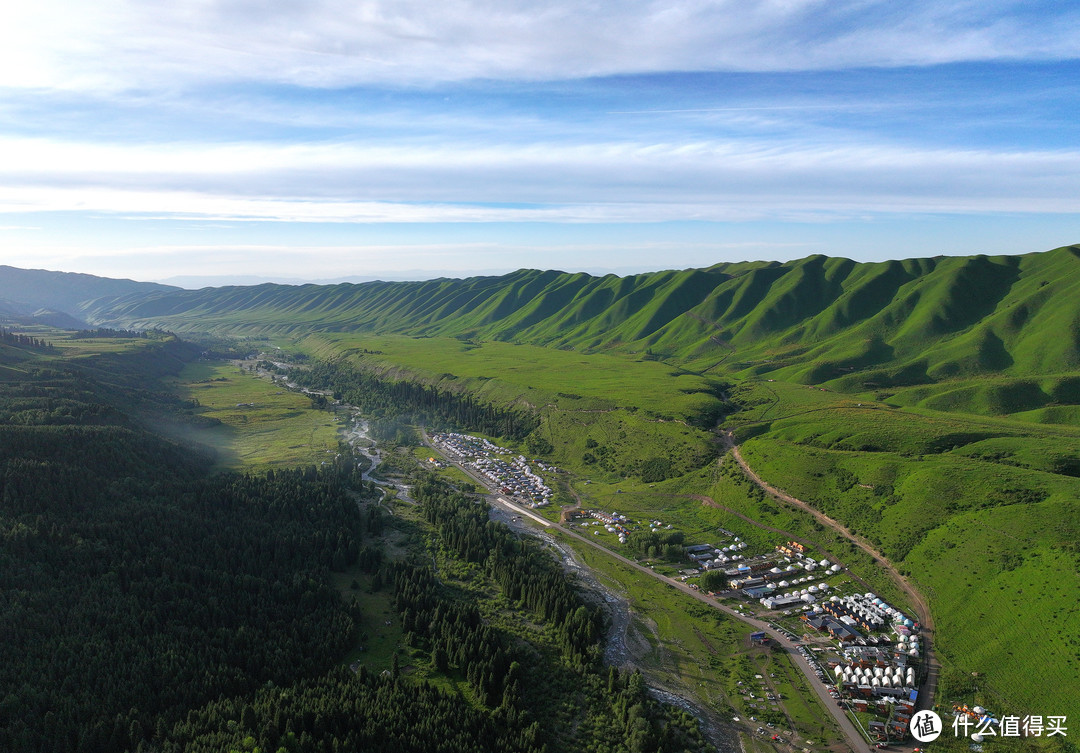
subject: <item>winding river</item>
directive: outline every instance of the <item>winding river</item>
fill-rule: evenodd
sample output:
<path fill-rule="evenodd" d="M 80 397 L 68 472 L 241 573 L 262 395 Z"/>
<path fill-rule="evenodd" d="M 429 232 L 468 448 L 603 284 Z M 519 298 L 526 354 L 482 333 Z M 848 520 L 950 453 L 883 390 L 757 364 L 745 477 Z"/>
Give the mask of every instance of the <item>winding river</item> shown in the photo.
<path fill-rule="evenodd" d="M 564 568 L 575 575 L 577 582 L 602 604 L 609 618 L 609 628 L 605 638 L 604 664 L 626 670 L 636 669 L 632 654 L 628 648 L 626 638 L 631 619 L 629 602 L 623 597 L 604 586 L 591 570 L 577 559 L 571 549 L 540 529 L 523 522 L 521 517 L 493 503 L 489 512 L 491 519 L 504 523 L 519 533 L 536 537 L 556 552 Z M 382 461 L 382 455 L 371 435 L 370 424 L 362 418 L 356 409 L 348 406 L 349 413 L 345 423 L 345 439 L 351 447 L 369 459 L 371 465 L 362 475 L 363 480 L 376 484 L 382 489 L 385 497 L 386 489 L 393 488 L 404 502 L 415 504 L 409 497 L 409 485 L 374 478 L 373 474 Z M 675 706 L 697 718 L 706 739 L 721 753 L 740 753 L 741 745 L 734 731 L 721 728 L 717 715 L 702 708 L 692 701 L 664 688 L 649 686 L 649 694 L 661 702 Z"/>

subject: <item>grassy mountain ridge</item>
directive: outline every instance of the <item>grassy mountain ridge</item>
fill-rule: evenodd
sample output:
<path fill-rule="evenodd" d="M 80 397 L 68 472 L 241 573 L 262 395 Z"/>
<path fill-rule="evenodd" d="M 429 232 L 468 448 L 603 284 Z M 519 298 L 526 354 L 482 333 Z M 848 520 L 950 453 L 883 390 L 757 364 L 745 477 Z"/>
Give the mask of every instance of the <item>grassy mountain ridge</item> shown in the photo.
<path fill-rule="evenodd" d="M 407 381 L 535 412 L 551 451 L 540 453 L 584 481 L 573 490 L 590 501 L 617 509 L 636 494 L 658 519 L 701 513 L 678 507 L 674 497 L 703 494 L 754 519 L 814 538 L 820 535 L 794 512 L 748 494 L 717 473 L 715 436 L 702 428 L 726 395 L 742 407 L 722 420 L 762 477 L 826 513 L 905 571 L 930 602 L 937 629 L 935 653 L 943 660 L 942 697 L 1016 712 L 1047 713 L 1063 699 L 1080 698 L 1080 583 L 1076 539 L 1080 515 L 1080 246 L 1021 256 L 941 257 L 870 263 L 816 256 L 790 262 L 750 262 L 622 277 L 525 270 L 497 277 L 332 285 L 265 285 L 126 296 L 94 304 L 88 311 L 98 324 L 259 336 L 318 359 L 337 360 L 390 381 Z M 637 478 L 648 460 L 668 460 L 673 475 L 655 486 Z M 870 560 L 852 567 L 872 581 Z M 1031 663 L 1054 666 L 1053 672 L 1030 673 Z"/>
<path fill-rule="evenodd" d="M 127 295 L 133 295 L 139 298 L 152 293 L 163 293 L 180 289 L 171 286 L 120 279 L 106 278 L 85 274 L 23 269 L 0 264 L 0 312 L 23 317 L 36 317 L 43 323 L 65 328 L 81 322 L 85 306 L 96 299 L 121 297 Z"/>
<path fill-rule="evenodd" d="M 514 342 L 582 351 L 647 352 L 696 371 L 714 369 L 721 361 L 726 372 L 806 383 L 830 382 L 841 389 L 895 388 L 991 374 L 1022 378 L 1071 371 L 1080 366 L 1080 246 L 1020 256 L 941 257 L 869 263 L 817 255 L 781 264 L 773 262 L 721 264 L 709 268 L 659 272 L 623 277 L 526 270 L 496 277 L 330 285 L 265 285 L 130 295 L 96 302 L 85 313 L 95 323 L 127 327 L 159 326 L 178 331 L 259 332 L 362 332 Z"/>

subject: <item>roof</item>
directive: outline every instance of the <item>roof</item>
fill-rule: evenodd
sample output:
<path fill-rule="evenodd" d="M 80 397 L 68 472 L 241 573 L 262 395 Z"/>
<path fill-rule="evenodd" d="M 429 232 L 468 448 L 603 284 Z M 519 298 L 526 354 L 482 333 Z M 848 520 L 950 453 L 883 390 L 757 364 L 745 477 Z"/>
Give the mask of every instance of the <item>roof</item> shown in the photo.
<path fill-rule="evenodd" d="M 830 633 L 835 637 L 852 640 L 862 637 L 861 634 L 845 625 L 830 620 L 828 627 Z"/>
<path fill-rule="evenodd" d="M 763 600 L 763 602 L 770 602 L 772 606 L 766 605 L 768 608 L 788 606 L 803 603 L 801 597 L 796 596 L 786 597 L 777 596 L 779 597 L 770 597 Z"/>

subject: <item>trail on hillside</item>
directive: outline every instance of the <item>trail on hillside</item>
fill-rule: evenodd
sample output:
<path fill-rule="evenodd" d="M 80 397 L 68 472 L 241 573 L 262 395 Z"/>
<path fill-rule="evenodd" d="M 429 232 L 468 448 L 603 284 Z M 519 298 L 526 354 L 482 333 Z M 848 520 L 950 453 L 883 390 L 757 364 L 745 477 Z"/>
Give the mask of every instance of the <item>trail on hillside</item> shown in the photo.
<path fill-rule="evenodd" d="M 930 637 L 934 632 L 933 618 L 927 603 L 921 594 L 897 569 L 894 564 L 877 551 L 868 540 L 859 535 L 850 533 L 845 526 L 799 499 L 767 483 L 751 468 L 743 457 L 730 431 L 722 434 L 722 441 L 747 477 L 773 498 L 796 507 L 812 515 L 817 521 L 850 541 L 871 556 L 908 598 L 921 623 L 921 632 L 924 637 L 923 645 L 928 671 L 920 696 L 921 705 L 926 708 L 935 695 L 940 666 L 935 658 Z"/>

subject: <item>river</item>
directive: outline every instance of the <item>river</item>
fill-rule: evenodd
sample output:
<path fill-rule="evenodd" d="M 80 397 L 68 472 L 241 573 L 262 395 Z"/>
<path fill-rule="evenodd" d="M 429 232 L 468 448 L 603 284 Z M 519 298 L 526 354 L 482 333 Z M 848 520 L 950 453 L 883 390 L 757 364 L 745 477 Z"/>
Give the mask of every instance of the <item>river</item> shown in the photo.
<path fill-rule="evenodd" d="M 592 571 L 578 560 L 572 550 L 541 529 L 524 522 L 518 514 L 492 503 L 488 509 L 491 519 L 505 524 L 517 532 L 538 538 L 557 553 L 564 568 L 573 575 L 581 587 L 603 606 L 608 617 L 608 631 L 605 637 L 604 665 L 616 666 L 625 671 L 638 668 L 626 640 L 631 618 L 629 601 L 604 586 Z M 649 685 L 649 694 L 657 700 L 681 709 L 698 719 L 705 739 L 721 753 L 741 753 L 741 745 L 734 729 L 722 729 L 722 723 L 715 713 L 702 708 L 694 702 L 667 689 Z M 404 484 L 374 478 L 372 474 L 382 462 L 382 456 L 370 432 L 370 424 L 352 408 L 345 424 L 345 437 L 350 446 L 369 459 L 372 465 L 361 475 L 363 479 L 384 488 L 397 489 L 399 499 L 415 504 L 409 497 L 409 487 Z"/>
<path fill-rule="evenodd" d="M 592 570 L 577 559 L 573 550 L 544 531 L 526 522 L 511 510 L 492 504 L 490 508 L 490 518 L 505 524 L 517 532 L 535 537 L 556 552 L 563 566 L 592 598 L 604 608 L 609 620 L 604 649 L 604 665 L 617 667 L 624 671 L 639 669 L 627 644 L 627 636 L 631 620 L 630 604 L 624 597 L 603 585 Z M 741 743 L 735 730 L 726 726 L 715 712 L 703 708 L 695 702 L 653 682 L 648 688 L 649 694 L 660 702 L 675 706 L 692 715 L 698 720 L 705 739 L 721 753 L 741 753 Z M 648 684 L 649 676 L 646 670 L 642 669 Z"/>

